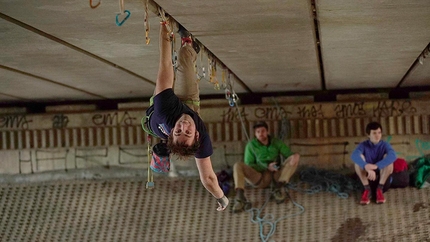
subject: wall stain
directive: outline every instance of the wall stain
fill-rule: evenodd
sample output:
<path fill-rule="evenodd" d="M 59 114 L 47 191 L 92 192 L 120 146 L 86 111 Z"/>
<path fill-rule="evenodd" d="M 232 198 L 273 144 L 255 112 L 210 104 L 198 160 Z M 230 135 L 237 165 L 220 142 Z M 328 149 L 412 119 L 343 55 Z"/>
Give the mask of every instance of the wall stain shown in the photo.
<path fill-rule="evenodd" d="M 428 204 L 421 202 L 422 203 L 417 203 L 414 205 L 413 212 L 417 212 L 423 208 L 424 209 L 428 207 Z"/>

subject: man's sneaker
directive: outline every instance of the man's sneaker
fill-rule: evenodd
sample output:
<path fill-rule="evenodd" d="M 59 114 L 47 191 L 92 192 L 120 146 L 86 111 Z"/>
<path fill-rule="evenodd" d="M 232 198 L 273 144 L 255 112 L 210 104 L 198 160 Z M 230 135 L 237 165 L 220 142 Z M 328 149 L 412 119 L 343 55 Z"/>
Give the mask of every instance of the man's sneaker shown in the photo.
<path fill-rule="evenodd" d="M 285 201 L 286 197 L 285 193 L 282 193 L 280 189 L 279 188 L 275 190 L 273 194 L 273 198 L 274 198 L 276 203 L 279 204 L 283 203 Z"/>
<path fill-rule="evenodd" d="M 183 38 L 190 37 L 191 35 L 182 25 L 178 24 L 178 31 L 177 31 L 179 34 L 181 38 Z"/>
<path fill-rule="evenodd" d="M 384 197 L 382 189 L 378 188 L 376 191 L 376 203 L 380 204 L 385 203 L 386 199 Z"/>
<path fill-rule="evenodd" d="M 239 213 L 247 209 L 250 204 L 248 201 L 239 199 L 236 198 L 234 201 L 233 209 L 233 213 Z"/>
<path fill-rule="evenodd" d="M 360 203 L 360 204 L 364 205 L 368 205 L 370 202 L 370 190 L 364 190 L 364 191 L 361 198 Z"/>

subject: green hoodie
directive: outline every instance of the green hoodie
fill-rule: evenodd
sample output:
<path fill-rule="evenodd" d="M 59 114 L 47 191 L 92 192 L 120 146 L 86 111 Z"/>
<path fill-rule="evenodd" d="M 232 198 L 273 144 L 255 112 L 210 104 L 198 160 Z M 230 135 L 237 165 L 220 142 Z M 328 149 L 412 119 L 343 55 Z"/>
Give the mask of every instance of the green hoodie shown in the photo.
<path fill-rule="evenodd" d="M 269 144 L 266 146 L 264 145 L 255 138 L 249 142 L 246 146 L 245 150 L 244 159 L 245 164 L 251 167 L 257 171 L 260 172 L 267 170 L 268 164 L 275 161 L 281 153 L 286 159 L 293 154 L 288 146 L 287 147 L 283 141 L 277 138 L 273 138 L 269 136 Z"/>

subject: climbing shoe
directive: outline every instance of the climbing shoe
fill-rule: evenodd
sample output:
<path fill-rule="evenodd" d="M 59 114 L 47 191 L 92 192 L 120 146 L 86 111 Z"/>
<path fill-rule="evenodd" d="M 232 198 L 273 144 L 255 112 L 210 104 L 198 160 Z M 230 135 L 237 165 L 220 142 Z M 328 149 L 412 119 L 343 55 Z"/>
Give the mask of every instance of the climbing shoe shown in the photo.
<path fill-rule="evenodd" d="M 285 193 L 282 192 L 280 188 L 277 188 L 273 193 L 273 198 L 274 198 L 276 203 L 279 204 L 283 203 L 286 199 L 286 197 Z"/>
<path fill-rule="evenodd" d="M 179 34 L 181 38 L 183 38 L 190 37 L 191 35 L 182 25 L 178 24 L 178 31 L 177 31 Z"/>
<path fill-rule="evenodd" d="M 200 49 L 200 48 L 199 44 L 197 44 L 191 35 L 190 32 L 185 29 L 182 25 L 178 24 L 178 32 L 181 38 L 181 46 L 183 46 L 187 43 L 192 45 L 193 49 L 197 52 L 195 53 L 199 53 Z"/>
<path fill-rule="evenodd" d="M 234 201 L 233 209 L 233 213 L 239 213 L 248 209 L 251 207 L 251 203 L 246 200 L 237 199 L 237 197 Z"/>
<path fill-rule="evenodd" d="M 382 189 L 378 188 L 376 191 L 376 203 L 380 204 L 385 203 L 386 200 L 383 194 L 383 193 Z"/>
<path fill-rule="evenodd" d="M 368 205 L 370 202 L 370 194 L 371 196 L 370 190 L 364 190 L 364 191 L 361 198 L 360 203 L 362 205 Z"/>
<path fill-rule="evenodd" d="M 233 213 L 239 213 L 243 211 L 244 211 L 245 203 L 241 200 L 236 199 L 234 200 Z"/>

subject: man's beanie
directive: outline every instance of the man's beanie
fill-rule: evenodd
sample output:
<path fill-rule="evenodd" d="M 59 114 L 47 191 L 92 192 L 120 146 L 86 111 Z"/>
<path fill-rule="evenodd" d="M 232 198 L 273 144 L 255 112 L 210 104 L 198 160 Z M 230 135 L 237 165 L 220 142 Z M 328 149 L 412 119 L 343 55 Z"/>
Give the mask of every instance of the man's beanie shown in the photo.
<path fill-rule="evenodd" d="M 254 130 L 260 127 L 265 127 L 268 131 L 268 126 L 266 122 L 264 121 L 258 121 L 258 122 L 254 124 L 253 128 Z"/>

